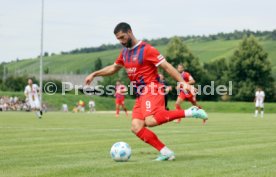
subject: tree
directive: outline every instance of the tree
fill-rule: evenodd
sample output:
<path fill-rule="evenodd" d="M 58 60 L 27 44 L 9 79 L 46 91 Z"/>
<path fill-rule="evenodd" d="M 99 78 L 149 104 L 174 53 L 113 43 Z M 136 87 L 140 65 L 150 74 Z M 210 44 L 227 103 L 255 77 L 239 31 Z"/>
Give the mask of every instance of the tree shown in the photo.
<path fill-rule="evenodd" d="M 189 72 L 193 75 L 195 79 L 198 83 L 201 82 L 202 72 L 203 74 L 203 68 L 200 63 L 198 58 L 193 55 L 192 53 L 182 41 L 179 37 L 173 37 L 169 43 L 167 47 L 166 53 L 166 57 L 167 61 L 171 63 L 172 65 L 176 67 L 177 65 L 182 63 L 184 66 L 185 70 Z"/>
<path fill-rule="evenodd" d="M 208 76 L 211 80 L 216 82 L 216 85 L 225 85 L 228 80 L 228 76 L 227 76 L 229 68 L 228 63 L 225 58 L 221 58 L 204 64 L 204 68 L 208 73 L 209 76 Z"/>
<path fill-rule="evenodd" d="M 44 70 L 44 74 L 49 74 L 49 67 L 46 67 Z"/>
<path fill-rule="evenodd" d="M 215 89 L 218 85 L 228 85 L 228 73 L 229 67 L 228 63 L 225 58 L 222 58 L 217 60 L 209 62 L 204 64 L 204 77 L 205 83 L 202 84 L 206 84 L 210 85 L 211 81 L 215 81 L 214 82 Z M 219 100 L 219 99 L 221 95 L 219 95 L 215 93 L 214 95 L 202 95 L 202 98 L 205 100 Z"/>
<path fill-rule="evenodd" d="M 202 81 L 205 81 L 203 72 L 203 68 L 199 62 L 199 59 L 192 54 L 192 53 L 183 42 L 180 37 L 173 37 L 170 41 L 167 47 L 166 54 L 166 58 L 169 63 L 176 67 L 179 64 L 183 64 L 184 66 L 185 71 L 189 72 L 193 76 L 196 81 L 196 84 L 202 84 Z M 166 79 L 169 84 L 170 85 L 175 86 L 176 82 L 170 77 L 166 77 L 168 78 Z M 174 98 L 176 97 L 176 92 L 174 89 L 173 92 L 169 93 L 169 97 Z M 167 76 L 166 72 L 165 74 L 164 72 L 165 76 Z"/>
<path fill-rule="evenodd" d="M 97 58 L 94 64 L 94 69 L 95 71 L 98 70 L 102 69 L 102 63 L 101 58 Z"/>
<path fill-rule="evenodd" d="M 245 37 L 241 43 L 240 42 L 239 48 L 235 51 L 233 55 L 230 59 L 229 72 L 229 77 L 233 82 L 233 99 L 235 100 L 252 101 L 254 98 L 254 94 L 257 87 L 262 87 L 266 93 L 266 99 L 269 100 L 273 99 L 275 93 L 273 79 L 271 73 L 271 63 L 268 58 L 268 54 L 264 50 L 260 44 L 259 45 L 254 35 L 249 37 Z"/>
<path fill-rule="evenodd" d="M 48 52 L 44 52 L 44 57 L 48 57 L 49 55 L 49 53 Z"/>

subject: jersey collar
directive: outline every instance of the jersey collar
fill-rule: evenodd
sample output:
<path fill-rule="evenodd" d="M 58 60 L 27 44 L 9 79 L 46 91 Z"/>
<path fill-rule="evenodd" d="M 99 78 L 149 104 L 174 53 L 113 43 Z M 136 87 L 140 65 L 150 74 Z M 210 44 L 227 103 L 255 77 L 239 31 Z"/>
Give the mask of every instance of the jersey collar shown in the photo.
<path fill-rule="evenodd" d="M 131 50 L 135 48 L 140 45 L 142 41 L 139 41 L 136 45 L 130 48 L 126 48 L 129 50 Z"/>

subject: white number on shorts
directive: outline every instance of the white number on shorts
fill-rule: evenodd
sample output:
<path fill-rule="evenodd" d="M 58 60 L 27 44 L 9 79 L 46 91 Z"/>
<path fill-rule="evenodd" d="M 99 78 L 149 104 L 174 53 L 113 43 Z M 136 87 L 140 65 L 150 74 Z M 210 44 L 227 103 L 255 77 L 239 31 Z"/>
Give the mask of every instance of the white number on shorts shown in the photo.
<path fill-rule="evenodd" d="M 144 102 L 146 103 L 146 109 L 150 109 L 151 107 L 151 102 L 149 101 Z"/>

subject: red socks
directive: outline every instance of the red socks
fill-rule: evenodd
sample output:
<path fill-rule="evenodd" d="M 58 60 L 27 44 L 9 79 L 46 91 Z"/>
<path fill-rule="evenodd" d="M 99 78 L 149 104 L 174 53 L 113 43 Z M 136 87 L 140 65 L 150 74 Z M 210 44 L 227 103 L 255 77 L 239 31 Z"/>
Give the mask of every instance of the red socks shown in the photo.
<path fill-rule="evenodd" d="M 159 125 L 173 120 L 185 117 L 185 111 L 183 110 L 170 110 L 172 111 L 162 110 L 164 111 L 160 111 L 154 115 L 154 117 L 156 121 L 158 124 Z"/>
<path fill-rule="evenodd" d="M 144 127 L 135 135 L 138 137 L 143 141 L 149 144 L 155 148 L 159 151 L 164 147 L 166 146 L 158 139 L 158 138 L 153 132 L 148 129 Z"/>
<path fill-rule="evenodd" d="M 138 137 L 143 141 L 149 144 L 155 148 L 159 151 L 165 146 L 158 138 L 158 137 L 154 134 L 155 133 L 144 127 L 135 135 Z M 175 110 L 171 111 L 163 110 L 164 111 L 160 111 L 154 115 L 155 120 L 156 120 L 159 125 L 173 120 L 185 117 L 185 111 L 183 110 Z"/>

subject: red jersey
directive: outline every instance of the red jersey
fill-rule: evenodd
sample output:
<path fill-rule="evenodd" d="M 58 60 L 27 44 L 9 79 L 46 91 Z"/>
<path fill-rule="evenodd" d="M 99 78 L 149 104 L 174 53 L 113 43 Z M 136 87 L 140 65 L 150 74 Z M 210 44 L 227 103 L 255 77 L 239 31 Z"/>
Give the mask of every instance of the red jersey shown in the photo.
<path fill-rule="evenodd" d="M 117 93 L 124 90 L 126 90 L 126 86 L 121 84 L 122 85 L 116 85 L 115 90 L 116 91 L 115 96 L 117 99 L 124 99 L 125 96 L 123 94 Z"/>
<path fill-rule="evenodd" d="M 136 82 L 136 86 L 142 85 L 146 85 L 152 82 L 157 83 L 159 82 L 159 78 L 157 68 L 161 63 L 165 61 L 165 58 L 159 53 L 157 49 L 156 49 L 146 42 L 140 41 L 133 47 L 129 49 L 130 48 L 123 48 L 120 53 L 115 63 L 116 64 L 123 66 L 126 70 L 127 73 L 130 80 L 130 81 L 134 81 Z"/>
<path fill-rule="evenodd" d="M 183 71 L 181 74 L 182 77 L 185 82 L 190 82 L 188 81 L 193 80 L 193 78 L 189 72 L 187 72 Z M 184 92 L 183 90 L 184 94 L 188 94 L 193 95 L 189 92 L 191 91 L 188 91 L 184 90 Z"/>
<path fill-rule="evenodd" d="M 182 77 L 185 82 L 190 82 L 188 81 L 193 80 L 193 78 L 189 72 L 187 72 L 183 71 L 181 74 Z"/>

